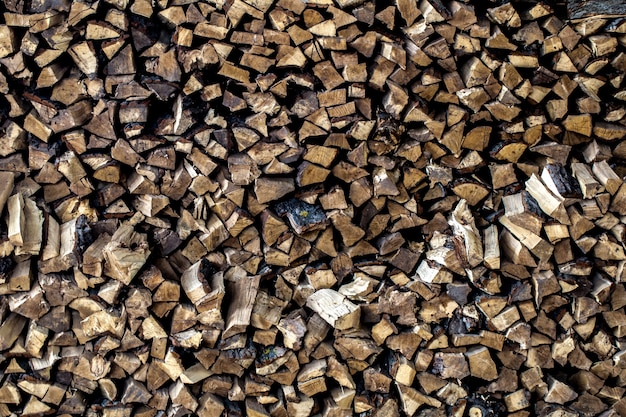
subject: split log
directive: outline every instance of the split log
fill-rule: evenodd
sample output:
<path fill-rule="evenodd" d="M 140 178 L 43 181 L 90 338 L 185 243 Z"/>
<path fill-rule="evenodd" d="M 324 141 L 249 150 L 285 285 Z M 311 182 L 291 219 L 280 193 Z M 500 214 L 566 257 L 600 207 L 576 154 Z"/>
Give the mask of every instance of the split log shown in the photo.
<path fill-rule="evenodd" d="M 145 235 L 134 231 L 134 226 L 128 223 L 121 226 L 113 235 L 110 242 L 105 245 L 102 252 L 105 260 L 104 273 L 112 278 L 118 280 L 126 285 L 128 285 L 144 265 L 150 253 Z"/>
<path fill-rule="evenodd" d="M 352 328 L 358 326 L 360 317 L 360 311 L 358 307 L 349 301 L 342 295 L 330 289 L 320 289 L 308 297 L 307 302 L 307 306 L 317 313 L 329 324 L 333 327 L 340 330 Z"/>
<path fill-rule="evenodd" d="M 227 286 L 228 290 L 233 296 L 227 312 L 225 321 L 226 325 L 222 337 L 227 338 L 246 331 L 249 324 L 260 281 L 260 276 L 253 277 L 243 276 L 238 278 Z"/>
<path fill-rule="evenodd" d="M 215 2 L 124 0 L 23 2 L 7 0 L 0 29 L 0 91 L 7 108 L 0 116 L 0 277 L 0 357 L 6 360 L 0 387 L 0 415 L 100 414 L 104 416 L 161 415 L 343 416 L 363 413 L 374 416 L 486 415 L 624 415 L 624 317 L 626 173 L 623 21 L 619 2 L 507 3 L 485 6 L 457 0 L 398 0 L 386 3 L 361 0 L 239 0 Z"/>

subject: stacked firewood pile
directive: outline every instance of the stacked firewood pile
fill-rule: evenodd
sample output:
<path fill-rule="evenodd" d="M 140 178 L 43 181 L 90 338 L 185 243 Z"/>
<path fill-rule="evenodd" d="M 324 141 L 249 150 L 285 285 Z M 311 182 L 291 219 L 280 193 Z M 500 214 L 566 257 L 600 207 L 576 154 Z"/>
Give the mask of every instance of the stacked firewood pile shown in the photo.
<path fill-rule="evenodd" d="M 626 252 L 626 163 L 626 21 L 607 16 L 569 20 L 563 5 L 546 2 L 469 2 L 437 0 L 205 0 L 4 0 L 0 30 L 0 415 L 173 416 L 331 417 L 350 416 L 626 416 Z"/>

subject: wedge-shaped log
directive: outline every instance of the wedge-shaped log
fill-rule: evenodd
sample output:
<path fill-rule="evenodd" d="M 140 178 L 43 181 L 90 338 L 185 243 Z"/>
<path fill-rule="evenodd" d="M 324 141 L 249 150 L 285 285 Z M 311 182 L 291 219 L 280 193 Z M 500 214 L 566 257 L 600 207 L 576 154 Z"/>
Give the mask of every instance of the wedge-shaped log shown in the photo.
<path fill-rule="evenodd" d="M 360 321 L 360 311 L 359 307 L 351 302 L 343 295 L 331 289 L 321 289 L 310 295 L 307 300 L 306 305 L 321 316 L 326 322 L 336 329 L 342 330 L 357 327 Z"/>
<path fill-rule="evenodd" d="M 191 301 L 195 305 L 199 312 L 208 311 L 214 309 L 220 309 L 225 290 L 223 279 L 223 273 L 216 271 L 206 259 L 202 259 L 194 264 L 185 271 L 181 278 L 181 284 L 183 289 Z"/>
<path fill-rule="evenodd" d="M 571 224 L 563 203 L 551 193 L 542 181 L 534 174 L 532 174 L 531 178 L 526 181 L 526 189 L 537 202 L 542 211 L 564 224 L 568 225 Z"/>
<path fill-rule="evenodd" d="M 139 233 L 135 231 L 133 225 L 126 223 L 121 226 L 112 237 L 112 240 L 104 247 L 103 252 L 105 260 L 105 266 L 104 273 L 109 276 L 128 285 L 146 262 L 151 252 L 145 234 Z"/>

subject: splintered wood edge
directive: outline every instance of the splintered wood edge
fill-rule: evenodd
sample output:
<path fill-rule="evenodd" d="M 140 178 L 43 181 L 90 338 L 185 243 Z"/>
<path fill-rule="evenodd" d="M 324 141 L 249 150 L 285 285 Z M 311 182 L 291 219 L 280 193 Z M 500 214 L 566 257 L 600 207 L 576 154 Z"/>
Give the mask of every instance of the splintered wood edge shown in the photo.
<path fill-rule="evenodd" d="M 317 313 L 329 324 L 335 328 L 341 330 L 356 327 L 360 319 L 360 311 L 359 306 L 352 303 L 343 295 L 331 289 L 321 289 L 308 297 L 306 305 Z"/>

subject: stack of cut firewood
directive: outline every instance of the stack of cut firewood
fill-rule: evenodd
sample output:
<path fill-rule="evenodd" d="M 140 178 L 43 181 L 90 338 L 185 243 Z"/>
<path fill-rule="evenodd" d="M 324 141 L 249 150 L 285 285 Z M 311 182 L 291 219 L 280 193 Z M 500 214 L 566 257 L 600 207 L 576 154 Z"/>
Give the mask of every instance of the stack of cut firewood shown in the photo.
<path fill-rule="evenodd" d="M 4 0 L 0 10 L 0 417 L 45 415 L 128 416 L 373 417 L 626 416 L 626 252 L 626 23 L 619 10 L 584 13 L 584 6 L 546 1 L 370 0 Z"/>

